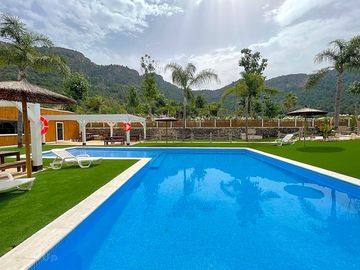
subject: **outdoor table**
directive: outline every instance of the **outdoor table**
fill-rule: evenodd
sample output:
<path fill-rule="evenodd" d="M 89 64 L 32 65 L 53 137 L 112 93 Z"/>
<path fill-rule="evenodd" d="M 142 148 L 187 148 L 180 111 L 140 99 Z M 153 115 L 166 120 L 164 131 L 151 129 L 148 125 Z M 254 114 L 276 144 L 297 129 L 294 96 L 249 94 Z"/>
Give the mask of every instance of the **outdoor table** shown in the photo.
<path fill-rule="evenodd" d="M 16 156 L 16 160 L 19 161 L 20 161 L 20 151 L 0 151 L 0 164 L 4 164 L 5 162 L 5 157 Z M 17 170 L 19 171 L 19 167 Z"/>

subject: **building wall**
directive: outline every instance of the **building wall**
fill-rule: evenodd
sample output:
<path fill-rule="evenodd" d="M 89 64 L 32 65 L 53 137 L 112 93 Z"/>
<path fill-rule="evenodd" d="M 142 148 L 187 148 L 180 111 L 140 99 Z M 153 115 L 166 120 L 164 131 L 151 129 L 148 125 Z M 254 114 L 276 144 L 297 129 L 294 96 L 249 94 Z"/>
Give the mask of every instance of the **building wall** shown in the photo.
<path fill-rule="evenodd" d="M 15 120 L 16 122 L 18 115 L 18 110 L 14 107 L 0 107 L 0 120 Z"/>
<path fill-rule="evenodd" d="M 64 140 L 69 140 L 77 138 L 79 135 L 79 124 L 75 121 L 49 121 L 49 128 L 47 133 L 45 137 L 45 142 L 51 142 L 56 141 L 56 122 L 64 122 Z M 0 107 L 0 120 L 17 121 L 18 115 L 18 111 L 16 107 Z M 17 134 L 11 134 L 1 135 L 0 133 L 0 146 L 15 145 L 17 144 Z M 46 115 L 61 115 L 74 114 L 71 112 L 64 111 L 58 110 L 45 108 L 41 108 L 41 113 L 46 119 Z"/>
<path fill-rule="evenodd" d="M 48 131 L 45 136 L 46 142 L 52 142 L 56 141 L 56 122 L 61 122 L 65 125 L 63 125 L 64 129 L 64 140 L 70 140 L 75 139 L 79 137 L 79 126 L 78 122 L 74 121 L 49 121 L 49 127 Z M 58 110 L 54 110 L 42 108 L 41 111 L 41 115 L 43 115 L 46 119 L 46 115 L 61 115 L 74 114 L 71 112 L 62 111 Z"/>

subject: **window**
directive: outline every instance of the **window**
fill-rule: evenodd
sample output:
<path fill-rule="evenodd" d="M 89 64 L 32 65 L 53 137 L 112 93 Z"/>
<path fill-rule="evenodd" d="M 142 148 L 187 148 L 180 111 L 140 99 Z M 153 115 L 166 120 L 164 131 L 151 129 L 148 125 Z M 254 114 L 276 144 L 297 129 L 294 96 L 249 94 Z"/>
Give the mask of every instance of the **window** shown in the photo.
<path fill-rule="evenodd" d="M 17 121 L 8 121 L 0 120 L 0 134 L 17 134 Z"/>

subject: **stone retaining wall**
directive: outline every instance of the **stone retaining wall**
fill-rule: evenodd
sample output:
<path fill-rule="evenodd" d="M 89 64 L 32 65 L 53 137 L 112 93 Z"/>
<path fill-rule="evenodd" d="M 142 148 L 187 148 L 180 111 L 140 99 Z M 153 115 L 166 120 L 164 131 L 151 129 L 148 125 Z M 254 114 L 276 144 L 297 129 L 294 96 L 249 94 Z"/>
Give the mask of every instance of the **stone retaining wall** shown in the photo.
<path fill-rule="evenodd" d="M 242 138 L 241 134 L 245 134 L 245 128 L 240 128 L 172 128 L 168 128 L 168 139 L 184 139 L 207 140 L 213 139 L 214 140 L 238 140 Z M 279 134 L 286 134 L 299 132 L 299 128 L 283 128 L 249 128 L 249 134 L 252 136 L 267 138 L 275 138 L 279 136 Z M 147 128 L 147 139 L 151 140 L 164 139 L 166 135 L 166 128 Z M 87 133 L 96 135 L 109 136 L 110 132 L 109 128 L 87 128 Z M 131 135 L 139 135 L 141 139 L 144 136 L 142 128 L 135 128 L 131 130 Z M 125 132 L 120 128 L 114 128 L 114 136 L 125 136 Z M 309 133 L 319 135 L 318 129 L 314 128 L 309 128 Z"/>

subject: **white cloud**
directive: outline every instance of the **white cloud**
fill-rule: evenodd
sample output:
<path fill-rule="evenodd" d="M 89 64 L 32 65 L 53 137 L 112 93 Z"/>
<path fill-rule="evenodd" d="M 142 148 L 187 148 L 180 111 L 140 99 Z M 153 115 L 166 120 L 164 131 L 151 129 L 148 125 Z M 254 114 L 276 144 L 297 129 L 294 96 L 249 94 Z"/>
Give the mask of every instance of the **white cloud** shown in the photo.
<path fill-rule="evenodd" d="M 261 52 L 262 56 L 269 59 L 269 64 L 266 71 L 266 75 L 270 78 L 277 76 L 294 73 L 308 73 L 321 67 L 320 65 L 314 63 L 314 56 L 327 47 L 330 41 L 337 39 L 349 39 L 358 34 L 360 27 L 360 19 L 357 14 L 360 12 L 360 6 L 338 18 L 309 20 L 293 25 L 282 28 L 276 35 L 265 41 L 252 44 L 247 44 L 249 48 Z M 192 62 L 202 69 L 207 68 L 211 68 L 217 71 L 221 80 L 221 86 L 224 86 L 234 81 L 239 79 L 241 70 L 237 63 L 241 56 L 240 50 L 245 46 L 239 45 L 222 48 L 198 55 L 184 55 L 176 61 L 183 64 L 188 62 Z M 205 88 L 214 89 L 218 89 L 220 85 L 211 84 Z M 169 80 L 169 74 L 164 77 Z"/>
<path fill-rule="evenodd" d="M 218 83 L 214 82 L 204 85 L 199 88 L 204 89 L 219 89 L 222 85 L 226 85 L 236 80 L 240 77 L 240 69 L 238 66 L 238 62 L 240 58 L 241 54 L 240 49 L 235 46 L 229 46 L 231 47 L 222 48 L 214 50 L 204 54 L 198 55 L 180 55 L 176 58 L 167 59 L 161 62 L 165 64 L 171 62 L 175 62 L 184 65 L 188 63 L 192 63 L 196 65 L 198 71 L 205 69 L 212 69 L 219 75 L 221 82 L 220 86 Z M 165 80 L 171 81 L 171 77 L 169 73 L 165 73 L 164 76 Z"/>
<path fill-rule="evenodd" d="M 195 1 L 196 5 L 200 5 L 203 1 L 204 0 L 197 0 Z"/>
<path fill-rule="evenodd" d="M 148 27 L 147 19 L 151 16 L 170 16 L 176 13 L 182 12 L 182 9 L 172 4 L 172 1 L 164 0 L 104 0 L 100 1 L 94 0 L 26 0 L 2 0 L 0 4 L 1 10 L 7 13 L 21 17 L 29 26 L 37 31 L 44 33 L 52 37 L 58 45 L 79 49 L 85 49 L 90 47 L 93 43 L 102 41 L 106 36 L 116 33 L 126 33 L 131 34 L 141 32 Z"/>
<path fill-rule="evenodd" d="M 341 38 L 348 39 L 360 32 L 360 11 L 359 0 L 338 1 L 334 0 L 269 0 L 253 1 L 243 10 L 243 14 L 227 12 L 226 14 L 233 19 L 241 17 L 241 24 L 254 31 L 244 31 L 240 27 L 236 35 L 224 28 L 220 34 L 231 37 L 228 42 L 216 43 L 221 37 L 215 34 L 213 27 L 222 25 L 223 21 L 218 20 L 214 7 L 229 7 L 220 1 L 188 0 L 28 0 L 0 0 L 0 10 L 21 17 L 31 29 L 49 35 L 57 45 L 79 50 L 95 62 L 101 64 L 121 64 L 139 70 L 139 57 L 147 52 L 160 61 L 159 72 L 163 74 L 164 65 L 173 61 L 184 65 L 191 61 L 200 69 L 212 68 L 219 74 L 222 84 L 218 85 L 214 83 L 204 86 L 204 88 L 216 89 L 239 79 L 240 69 L 238 65 L 242 48 L 249 47 L 260 51 L 269 61 L 266 76 L 271 77 L 292 73 L 309 72 L 320 67 L 312 62 L 315 54 L 327 47 L 331 40 Z M 168 20 L 169 24 L 164 27 L 155 20 L 154 27 L 142 34 L 149 26 L 149 21 L 161 16 L 170 16 L 181 12 L 189 12 L 184 16 L 175 16 Z M 204 23 L 208 28 L 200 28 L 201 32 L 196 32 L 196 25 L 183 35 L 180 30 L 189 23 Z M 167 45 L 157 35 L 172 39 L 179 38 L 184 47 Z M 264 23 L 262 15 L 265 11 L 271 23 Z M 170 81 L 170 74 L 166 74 L 165 78 Z M 253 15 L 255 8 L 259 17 Z M 125 40 L 126 44 L 121 44 L 120 40 Z M 192 47 L 184 46 L 189 42 Z M 194 32 L 199 35 L 194 39 Z M 230 0 L 234 3 L 241 0 Z M 283 3 L 277 7 L 279 1 Z M 191 19 L 196 16 L 197 21 Z M 252 20 L 248 17 L 260 19 Z M 118 32 L 123 34 L 119 38 Z M 148 46 L 152 43 L 157 45 Z"/>
<path fill-rule="evenodd" d="M 312 10 L 316 8 L 322 7 L 327 5 L 336 1 L 337 0 L 285 0 L 281 6 L 268 12 L 264 15 L 268 18 L 272 18 L 278 23 L 283 26 L 288 25 L 300 18 Z"/>
<path fill-rule="evenodd" d="M 292 26 L 286 27 L 275 36 L 264 42 L 251 45 L 250 48 L 261 51 L 264 56 L 269 58 L 268 76 L 272 77 L 285 74 L 294 73 L 308 73 L 320 67 L 319 65 L 314 63 L 314 56 L 321 51 L 328 47 L 330 41 L 337 39 L 344 39 L 348 40 L 359 32 L 355 29 L 360 29 L 360 20 L 356 14 L 360 11 L 355 9 L 352 13 L 349 13 L 342 17 L 331 19 L 320 20 L 320 19 L 309 20 Z"/>

